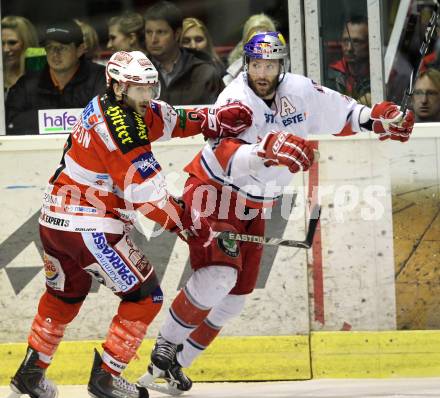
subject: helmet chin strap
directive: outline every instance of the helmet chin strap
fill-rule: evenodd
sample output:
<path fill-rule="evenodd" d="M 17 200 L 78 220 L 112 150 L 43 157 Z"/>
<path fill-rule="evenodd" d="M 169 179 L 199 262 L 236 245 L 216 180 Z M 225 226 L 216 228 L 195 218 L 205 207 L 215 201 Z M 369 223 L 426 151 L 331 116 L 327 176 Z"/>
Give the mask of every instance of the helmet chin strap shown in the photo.
<path fill-rule="evenodd" d="M 284 59 L 280 61 L 280 73 L 278 75 L 278 81 L 276 86 L 275 89 L 277 89 L 280 84 L 281 84 L 285 77 L 286 72 L 285 69 L 285 64 Z M 281 75 L 281 79 L 280 77 Z"/>

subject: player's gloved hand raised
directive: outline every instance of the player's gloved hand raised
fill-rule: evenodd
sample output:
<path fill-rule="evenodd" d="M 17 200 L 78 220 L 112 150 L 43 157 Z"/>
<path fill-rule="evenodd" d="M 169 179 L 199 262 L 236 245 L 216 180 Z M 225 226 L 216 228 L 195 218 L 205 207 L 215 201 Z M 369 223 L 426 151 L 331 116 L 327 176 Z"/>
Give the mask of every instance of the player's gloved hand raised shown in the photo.
<path fill-rule="evenodd" d="M 314 159 L 314 151 L 310 144 L 302 138 L 290 133 L 279 131 L 270 131 L 259 144 L 257 152 L 257 155 L 268 160 L 265 163 L 266 166 L 279 165 L 287 166 L 292 173 L 308 170 L 313 163 Z"/>
<path fill-rule="evenodd" d="M 410 110 L 406 111 L 405 115 L 401 112 L 399 106 L 391 102 L 385 101 L 374 105 L 371 111 L 371 118 L 373 121 L 372 127 L 374 132 L 379 135 L 379 140 L 384 140 L 389 139 L 404 142 L 408 141 L 414 125 L 414 113 Z"/>
<path fill-rule="evenodd" d="M 201 129 L 204 136 L 208 138 L 229 137 L 234 137 L 246 130 L 252 123 L 252 110 L 247 106 L 239 101 L 235 101 L 216 108 L 203 108 L 197 111 L 198 116 L 201 120 Z"/>
<path fill-rule="evenodd" d="M 196 209 L 190 206 L 181 199 L 177 199 L 173 198 L 179 205 L 182 210 L 179 216 L 182 229 L 178 224 L 172 232 L 176 232 L 184 240 L 189 243 L 192 243 L 206 247 L 210 244 L 214 236 L 214 233 L 207 218 L 201 217 L 200 212 Z"/>

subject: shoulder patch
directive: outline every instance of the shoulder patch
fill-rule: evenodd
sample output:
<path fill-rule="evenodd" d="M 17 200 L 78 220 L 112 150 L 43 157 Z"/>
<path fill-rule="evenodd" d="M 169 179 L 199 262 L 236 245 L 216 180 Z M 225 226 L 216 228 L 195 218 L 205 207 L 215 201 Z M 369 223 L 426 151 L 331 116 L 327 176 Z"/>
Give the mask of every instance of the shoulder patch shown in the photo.
<path fill-rule="evenodd" d="M 136 158 L 132 160 L 132 164 L 134 164 L 141 177 L 145 179 L 149 178 L 152 175 L 157 173 L 161 171 L 160 165 L 151 152 L 145 152 Z"/>
<path fill-rule="evenodd" d="M 236 241 L 229 239 L 223 239 L 217 238 L 217 244 L 220 249 L 226 254 L 231 257 L 238 257 L 240 253 L 239 247 Z"/>
<path fill-rule="evenodd" d="M 156 114 L 160 117 L 161 117 L 160 104 L 158 102 L 154 101 L 150 101 L 150 107 L 153 111 Z"/>
<path fill-rule="evenodd" d="M 186 129 L 187 116 L 187 112 L 182 108 L 177 108 L 176 111 L 179 117 L 179 127 L 184 130 Z M 197 117 L 197 113 L 195 116 Z"/>
<path fill-rule="evenodd" d="M 103 110 L 107 125 L 114 140 L 121 152 L 125 154 L 136 148 L 149 145 L 148 134 L 147 128 L 141 115 L 135 112 L 126 110 L 117 105 L 106 102 Z"/>
<path fill-rule="evenodd" d="M 104 121 L 104 119 L 100 111 L 100 108 L 98 104 L 98 97 L 96 96 L 90 101 L 84 109 L 82 113 L 82 123 L 85 129 L 89 130 L 95 126 L 95 125 Z"/>

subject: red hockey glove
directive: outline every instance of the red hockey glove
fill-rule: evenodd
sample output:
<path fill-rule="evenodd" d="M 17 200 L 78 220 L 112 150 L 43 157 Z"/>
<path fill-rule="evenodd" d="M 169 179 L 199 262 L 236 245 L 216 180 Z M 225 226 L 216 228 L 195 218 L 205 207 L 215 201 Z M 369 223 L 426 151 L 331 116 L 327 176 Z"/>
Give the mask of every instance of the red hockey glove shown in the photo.
<path fill-rule="evenodd" d="M 186 204 L 183 200 L 174 198 L 181 208 L 182 210 L 179 216 L 180 218 L 182 229 L 178 226 L 170 232 L 176 232 L 181 238 L 187 242 L 206 247 L 210 244 L 214 236 L 213 231 L 207 219 L 200 216 L 200 212 Z"/>
<path fill-rule="evenodd" d="M 236 136 L 248 128 L 252 123 L 252 111 L 249 107 L 238 101 L 215 108 L 206 108 L 200 109 L 197 113 L 201 121 L 201 126 L 202 132 L 206 138 L 231 137 Z"/>
<path fill-rule="evenodd" d="M 373 121 L 373 131 L 378 134 L 381 141 L 388 139 L 404 142 L 408 141 L 414 125 L 414 113 L 408 109 L 404 116 L 399 107 L 399 106 L 391 102 L 385 101 L 374 105 L 371 111 L 371 118 Z"/>
<path fill-rule="evenodd" d="M 314 162 L 314 154 L 313 149 L 307 141 L 302 138 L 290 133 L 279 131 L 270 131 L 259 144 L 257 155 L 261 157 L 268 159 L 265 163 L 266 166 L 277 165 L 283 165 L 288 167 L 291 173 L 295 173 L 301 170 L 306 172 Z"/>

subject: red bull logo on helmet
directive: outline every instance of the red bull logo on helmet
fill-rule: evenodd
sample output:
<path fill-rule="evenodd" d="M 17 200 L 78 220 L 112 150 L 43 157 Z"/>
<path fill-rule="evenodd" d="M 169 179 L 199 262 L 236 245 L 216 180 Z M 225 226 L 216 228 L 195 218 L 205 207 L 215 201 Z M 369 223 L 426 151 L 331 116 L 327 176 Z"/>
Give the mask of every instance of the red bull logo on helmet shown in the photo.
<path fill-rule="evenodd" d="M 287 56 L 287 49 L 286 42 L 282 34 L 278 32 L 257 32 L 252 35 L 244 46 L 244 52 L 247 57 L 261 59 L 282 59 Z"/>

